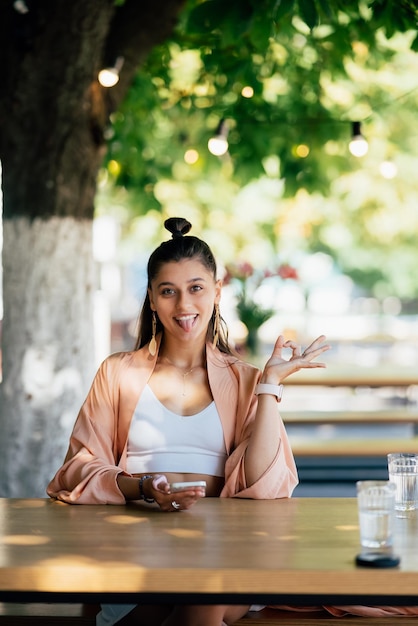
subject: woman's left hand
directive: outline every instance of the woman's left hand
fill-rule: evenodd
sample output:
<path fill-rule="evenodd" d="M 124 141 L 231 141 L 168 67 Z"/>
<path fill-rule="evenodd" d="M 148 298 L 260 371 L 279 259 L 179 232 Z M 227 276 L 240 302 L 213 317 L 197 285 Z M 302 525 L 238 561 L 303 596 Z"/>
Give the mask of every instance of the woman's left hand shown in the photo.
<path fill-rule="evenodd" d="M 263 374 L 260 381 L 261 383 L 278 384 L 290 375 L 304 368 L 326 368 L 326 363 L 314 361 L 319 356 L 324 352 L 330 349 L 329 345 L 325 342 L 326 338 L 323 334 L 317 338 L 306 348 L 302 351 L 302 347 L 294 341 L 288 340 L 286 341 L 281 334 L 276 341 L 272 354 L 265 366 Z M 289 360 L 283 359 L 282 352 L 285 348 L 291 349 L 292 353 Z"/>

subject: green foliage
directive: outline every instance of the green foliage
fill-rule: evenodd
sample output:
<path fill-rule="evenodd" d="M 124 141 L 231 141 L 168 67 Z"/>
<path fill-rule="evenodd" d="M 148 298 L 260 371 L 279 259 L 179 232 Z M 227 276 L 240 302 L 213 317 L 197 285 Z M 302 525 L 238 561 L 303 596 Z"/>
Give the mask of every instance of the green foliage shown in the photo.
<path fill-rule="evenodd" d="M 418 285 L 405 284 L 385 261 L 391 242 L 385 240 L 377 224 L 386 222 L 385 196 L 372 201 L 373 191 L 355 194 L 346 189 L 360 165 L 346 149 L 351 135 L 351 121 L 362 120 L 364 133 L 379 132 L 390 149 L 388 155 L 403 151 L 411 161 L 418 155 L 410 129 L 416 110 L 416 81 L 410 80 L 415 73 L 399 66 L 398 55 L 399 33 L 415 30 L 407 39 L 412 50 L 418 50 L 417 11 L 414 1 L 292 0 L 189 0 L 172 39 L 155 48 L 139 72 L 122 109 L 113 117 L 106 165 L 109 181 L 128 190 L 133 210 L 139 216 L 154 210 L 167 212 L 168 206 L 187 211 L 196 206 L 207 229 L 221 222 L 214 217 L 219 210 L 223 215 L 222 228 L 229 222 L 236 229 L 234 246 L 246 249 L 249 236 L 231 214 L 232 197 L 251 183 L 266 178 L 283 181 L 283 189 L 275 211 L 263 220 L 254 212 L 257 234 L 264 237 L 268 231 L 273 248 L 286 245 L 280 234 L 283 222 L 298 220 L 296 206 L 301 194 L 323 197 L 321 208 L 303 216 L 304 225 L 292 228 L 306 234 L 294 244 L 312 250 L 326 250 L 337 260 L 340 267 L 368 290 L 385 281 L 394 292 L 418 291 Z M 222 118 L 229 126 L 228 156 L 219 159 L 208 152 L 207 143 Z M 413 176 L 390 186 L 395 202 L 401 202 L 407 185 L 414 185 Z M 349 233 L 350 245 L 346 250 L 327 233 L 334 232 L 336 223 Z M 401 224 L 398 243 L 409 247 L 407 226 Z M 377 156 L 370 155 L 368 166 L 377 168 Z M 404 106 L 401 117 L 394 104 L 399 98 Z M 185 162 L 186 151 L 194 151 L 195 160 Z M 243 87 L 252 88 L 252 97 L 243 97 Z M 360 253 L 364 247 L 371 252 L 367 259 Z M 328 216 L 328 197 L 335 206 Z M 276 164 L 273 172 L 267 168 L 268 161 Z M 378 145 L 375 155 L 385 156 Z M 406 268 L 411 257 L 405 254 Z M 402 97 L 412 91 L 408 101 Z"/>
<path fill-rule="evenodd" d="M 331 2 L 327 0 L 267 1 L 236 0 L 225 4 L 223 0 L 209 0 L 202 2 L 190 1 L 173 40 L 156 49 L 138 76 L 120 115 L 114 121 L 115 140 L 110 141 L 108 159 L 118 161 L 119 171 L 115 183 L 145 190 L 142 210 L 158 204 L 152 198 L 153 185 L 159 177 L 168 175 L 177 160 L 182 158 L 185 148 L 193 143 L 201 156 L 205 153 L 207 141 L 220 119 L 226 117 L 233 125 L 230 137 L 230 153 L 237 182 L 242 184 L 250 178 L 256 178 L 263 172 L 262 159 L 269 154 L 279 155 L 288 195 L 293 195 L 298 188 L 326 191 L 330 182 L 316 147 L 331 139 L 339 141 L 347 137 L 349 112 L 325 104 L 321 79 L 325 74 L 333 80 L 347 76 L 346 63 L 355 56 L 353 47 L 359 40 L 369 47 L 370 64 L 391 56 L 390 48 L 383 49 L 376 37 L 376 24 L 391 34 L 397 30 L 404 30 L 411 24 L 412 10 L 406 2 L 395 12 L 392 3 L 374 2 L 366 20 L 357 2 Z M 200 60 L 193 84 L 181 89 L 173 85 L 173 66 L 179 53 L 193 49 Z M 309 157 L 305 160 L 295 158 L 290 148 L 301 143 L 312 145 Z M 243 98 L 240 92 L 246 85 L 254 90 L 253 98 Z M 213 159 L 203 157 L 205 167 L 215 167 Z M 345 117 L 347 125 L 335 123 Z"/>

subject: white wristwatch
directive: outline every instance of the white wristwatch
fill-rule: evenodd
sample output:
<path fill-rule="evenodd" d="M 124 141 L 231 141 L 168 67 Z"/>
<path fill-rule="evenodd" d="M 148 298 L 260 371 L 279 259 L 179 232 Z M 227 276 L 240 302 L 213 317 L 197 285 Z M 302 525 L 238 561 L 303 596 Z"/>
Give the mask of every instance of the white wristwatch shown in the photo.
<path fill-rule="evenodd" d="M 282 397 L 283 391 L 283 384 L 276 385 L 264 383 L 260 383 L 256 385 L 255 390 L 255 395 L 265 394 L 274 395 L 276 398 L 277 402 L 280 402 Z"/>

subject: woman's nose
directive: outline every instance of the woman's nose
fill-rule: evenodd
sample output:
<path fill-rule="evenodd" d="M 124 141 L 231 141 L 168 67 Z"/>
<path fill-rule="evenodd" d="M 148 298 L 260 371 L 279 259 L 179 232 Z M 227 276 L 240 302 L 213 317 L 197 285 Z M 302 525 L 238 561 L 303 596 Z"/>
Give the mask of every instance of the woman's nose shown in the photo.
<path fill-rule="evenodd" d="M 185 308 L 189 305 L 190 299 L 188 292 L 179 292 L 178 295 L 176 305 L 178 309 L 181 309 Z"/>

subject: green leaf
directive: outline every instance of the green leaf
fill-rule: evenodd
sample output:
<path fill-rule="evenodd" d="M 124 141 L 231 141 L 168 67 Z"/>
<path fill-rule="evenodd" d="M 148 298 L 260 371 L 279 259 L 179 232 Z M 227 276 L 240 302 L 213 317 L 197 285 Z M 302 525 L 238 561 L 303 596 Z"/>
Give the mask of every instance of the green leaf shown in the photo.
<path fill-rule="evenodd" d="M 318 23 L 318 15 L 314 0 L 298 0 L 299 4 L 300 13 L 303 20 L 309 27 L 312 30 Z"/>
<path fill-rule="evenodd" d="M 219 8 L 219 3 L 214 0 L 207 0 L 197 6 L 190 12 L 186 27 L 187 33 L 202 34 L 210 32 L 219 27 L 219 26 L 223 20 L 223 15 Z"/>
<path fill-rule="evenodd" d="M 328 0 L 318 0 L 319 5 L 323 13 L 324 13 L 326 17 L 329 21 L 333 21 L 335 16 L 334 15 L 334 11 L 332 10 Z"/>
<path fill-rule="evenodd" d="M 277 0 L 277 1 L 273 10 L 273 18 L 276 22 L 280 22 L 283 17 L 289 14 L 293 14 L 294 10 L 295 0 Z"/>
<path fill-rule="evenodd" d="M 250 39 L 253 44 L 255 48 L 264 54 L 268 46 L 269 39 L 273 34 L 273 21 L 270 15 L 266 14 L 262 15 L 257 15 L 253 21 L 251 30 L 250 35 Z"/>

